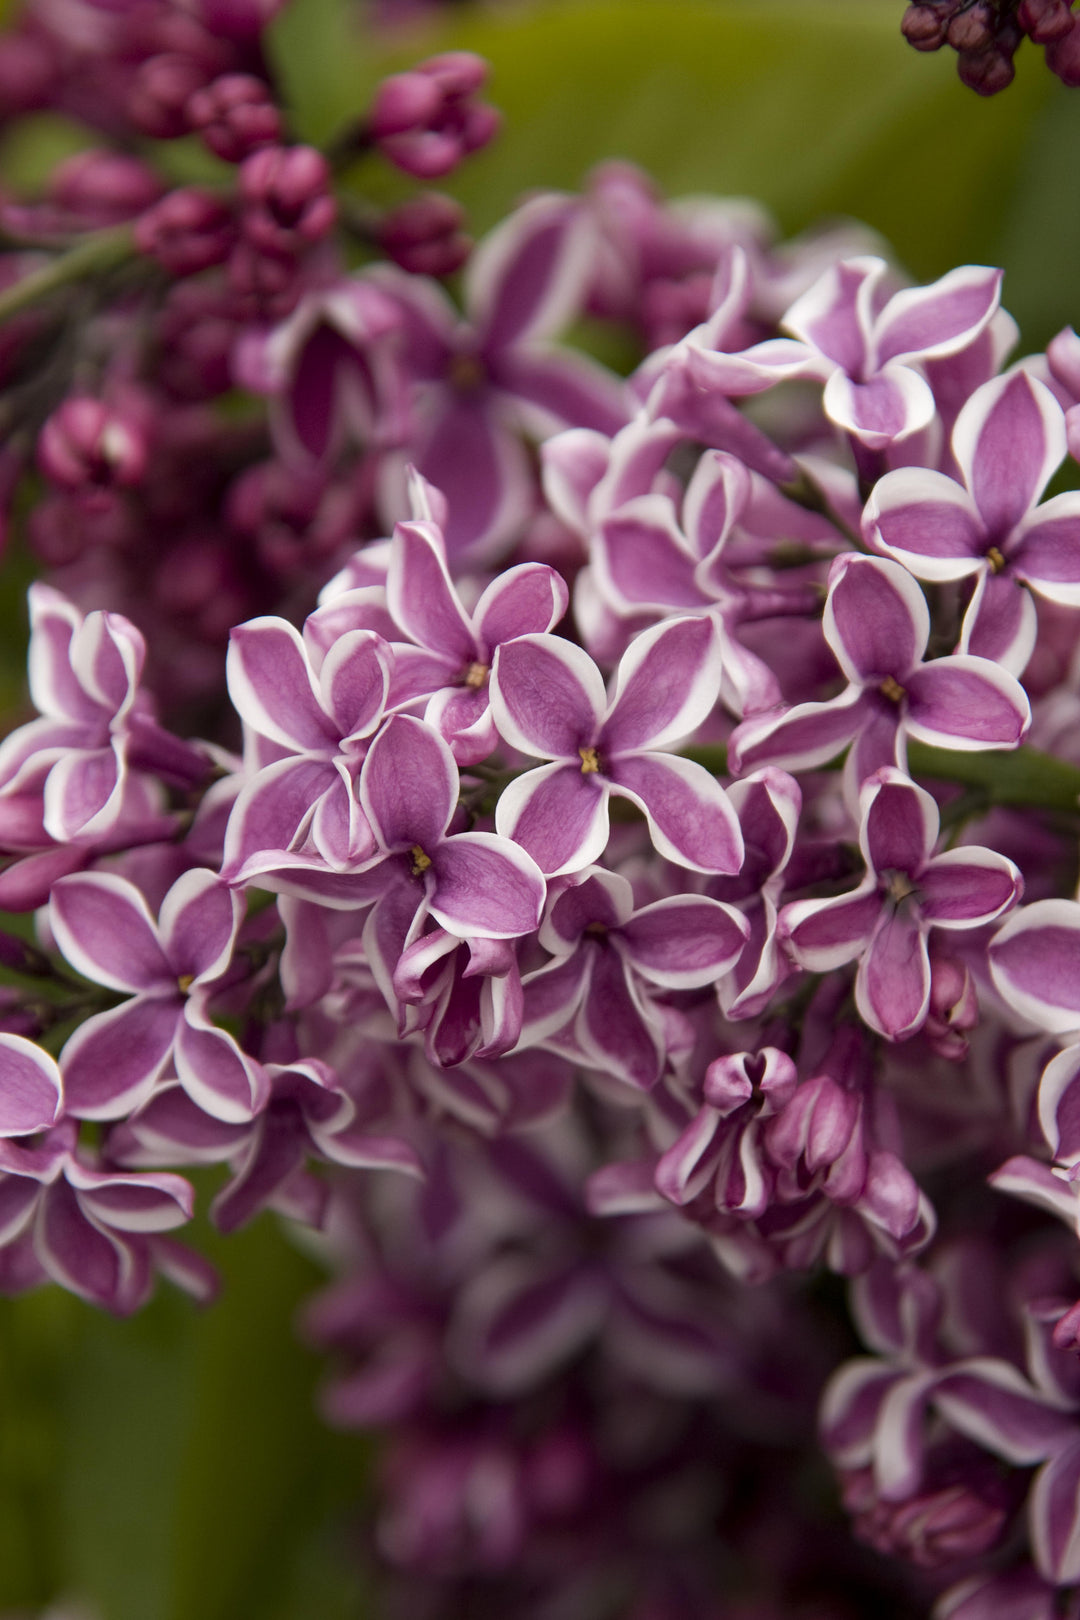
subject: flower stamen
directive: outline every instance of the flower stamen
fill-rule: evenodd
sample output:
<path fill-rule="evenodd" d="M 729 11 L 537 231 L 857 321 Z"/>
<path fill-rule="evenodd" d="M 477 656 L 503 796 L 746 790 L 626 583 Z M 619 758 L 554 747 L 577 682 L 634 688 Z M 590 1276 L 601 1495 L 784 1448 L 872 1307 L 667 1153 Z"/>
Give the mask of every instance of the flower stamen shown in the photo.
<path fill-rule="evenodd" d="M 419 877 L 431 867 L 432 863 L 431 859 L 419 845 L 413 845 L 410 851 L 412 859 L 411 873 L 415 877 Z"/>
<path fill-rule="evenodd" d="M 577 750 L 582 761 L 581 770 L 582 774 L 587 774 L 599 772 L 600 768 L 599 756 L 595 747 L 581 747 Z"/>
<path fill-rule="evenodd" d="M 905 697 L 905 690 L 893 676 L 887 675 L 879 685 L 879 692 L 894 703 L 899 704 Z"/>

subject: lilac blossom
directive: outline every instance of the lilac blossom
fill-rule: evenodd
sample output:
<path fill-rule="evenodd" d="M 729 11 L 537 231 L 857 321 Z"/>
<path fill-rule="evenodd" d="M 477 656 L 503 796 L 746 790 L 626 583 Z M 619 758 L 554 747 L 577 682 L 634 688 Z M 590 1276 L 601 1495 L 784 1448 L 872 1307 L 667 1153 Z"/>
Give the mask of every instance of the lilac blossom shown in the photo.
<path fill-rule="evenodd" d="M 184 874 L 166 894 L 156 923 L 142 895 L 128 880 L 106 873 L 74 874 L 55 885 L 50 907 L 50 927 L 66 959 L 90 981 L 129 996 L 118 1007 L 89 1016 L 68 1039 L 61 1055 L 69 1111 L 78 1118 L 116 1119 L 149 1097 L 172 1061 L 182 1085 L 199 1107 L 214 1117 L 232 1122 L 248 1120 L 266 1105 L 267 1079 L 229 1033 L 213 1024 L 210 1005 L 214 985 L 230 962 L 242 911 L 241 899 L 212 873 L 198 868 Z"/>
<path fill-rule="evenodd" d="M 743 846 L 737 820 L 721 786 L 698 764 L 663 750 L 695 729 L 715 704 L 722 665 L 721 631 L 712 619 L 687 617 L 669 620 L 639 636 L 621 662 L 610 701 L 598 668 L 580 648 L 552 636 L 523 636 L 500 646 L 491 674 L 491 702 L 499 735 L 522 752 L 554 761 L 518 778 L 501 794 L 495 814 L 498 830 L 528 849 L 548 876 L 579 871 L 599 858 L 608 842 L 608 801 L 611 794 L 626 797 L 645 812 L 655 847 L 669 859 L 697 871 L 734 873 L 742 866 Z"/>
<path fill-rule="evenodd" d="M 848 683 L 838 696 L 826 702 L 801 703 L 777 714 L 750 718 L 734 732 L 729 759 L 737 773 L 765 764 L 805 769 L 826 762 L 852 743 L 848 772 L 855 790 L 873 771 L 886 766 L 906 767 L 906 738 L 959 750 L 1017 747 L 1031 725 L 1028 698 L 1015 678 L 990 660 L 963 653 L 925 661 L 931 618 L 922 591 L 906 570 L 892 561 L 844 554 L 833 562 L 824 622 L 825 637 Z"/>
<path fill-rule="evenodd" d="M 992 319 L 1000 300 L 1001 272 L 977 265 L 956 269 L 925 288 L 906 288 L 889 295 L 889 267 L 882 258 L 864 257 L 844 261 L 832 268 L 786 312 L 782 324 L 793 336 L 769 340 L 740 354 L 729 355 L 701 348 L 692 354 L 691 367 L 701 386 L 736 396 L 760 392 L 787 378 L 808 377 L 825 382 L 824 409 L 830 420 L 870 450 L 880 450 L 919 431 L 931 421 L 935 408 L 933 393 L 918 368 L 921 363 L 953 354 L 974 341 Z"/>
<path fill-rule="evenodd" d="M 850 895 L 798 901 L 782 909 L 779 932 L 798 964 L 818 973 L 858 960 L 855 994 L 860 1016 L 877 1032 L 893 1040 L 907 1038 L 924 1024 L 930 1005 L 930 966 L 927 937 L 931 928 L 959 931 L 986 927 L 1015 905 L 1023 886 L 1017 866 L 996 851 L 969 845 L 935 854 L 940 818 L 932 797 L 894 768 L 884 767 L 864 781 L 860 794 L 860 846 L 867 869 L 863 882 Z"/>
<path fill-rule="evenodd" d="M 889 473 L 875 487 L 864 518 L 867 534 L 877 548 L 901 562 L 918 578 L 937 581 L 973 579 L 974 590 L 963 624 L 958 650 L 992 658 L 1014 674 L 1021 674 L 1035 645 L 1037 622 L 1034 604 L 1024 586 L 1064 606 L 1080 606 L 1080 497 L 1069 492 L 1037 505 L 1046 484 L 1066 455 L 1065 417 L 1047 389 L 1022 370 L 977 388 L 961 411 L 953 433 L 953 452 L 963 478 L 962 485 L 931 468 L 907 468 Z"/>

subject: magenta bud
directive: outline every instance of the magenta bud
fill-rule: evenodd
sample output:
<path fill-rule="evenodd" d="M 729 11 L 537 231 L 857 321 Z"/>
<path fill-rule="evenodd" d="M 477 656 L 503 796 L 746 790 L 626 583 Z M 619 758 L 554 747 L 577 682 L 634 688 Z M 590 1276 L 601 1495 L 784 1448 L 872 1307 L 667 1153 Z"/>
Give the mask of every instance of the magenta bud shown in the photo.
<path fill-rule="evenodd" d="M 286 0 L 197 0 L 197 10 L 206 28 L 217 37 L 243 43 L 254 42 L 282 8 Z"/>
<path fill-rule="evenodd" d="M 191 128 L 186 110 L 190 97 L 206 83 L 205 69 L 192 58 L 178 53 L 156 55 L 140 65 L 135 76 L 128 103 L 128 111 L 133 123 L 144 133 L 158 139 L 170 139 L 186 135 Z"/>
<path fill-rule="evenodd" d="M 37 458 L 40 470 L 54 485 L 79 490 L 88 487 L 130 486 L 139 483 L 145 471 L 148 451 L 144 433 L 130 415 L 122 415 L 98 399 L 82 396 L 68 398 L 46 421 L 38 439 Z"/>
<path fill-rule="evenodd" d="M 386 215 L 379 228 L 379 241 L 387 255 L 408 272 L 440 277 L 452 274 L 465 261 L 471 249 L 471 239 L 463 233 L 464 211 L 455 200 L 441 193 L 429 192 L 410 199 Z"/>
<path fill-rule="evenodd" d="M 235 239 L 235 229 L 230 208 L 212 192 L 195 186 L 174 190 L 139 218 L 135 227 L 135 241 L 139 251 L 155 259 L 170 273 L 177 276 L 193 275 L 228 258 Z"/>
<path fill-rule="evenodd" d="M 245 159 L 239 170 L 240 191 L 245 207 L 241 223 L 244 235 L 253 247 L 266 253 L 289 255 L 299 252 L 327 236 L 336 221 L 336 203 L 330 192 L 330 169 L 323 155 L 310 146 L 266 147 Z"/>
<path fill-rule="evenodd" d="M 959 52 L 986 50 L 994 44 L 996 33 L 996 17 L 988 0 L 976 0 L 975 4 L 955 15 L 948 24 L 947 37 L 949 45 Z"/>
<path fill-rule="evenodd" d="M 227 74 L 195 92 L 187 105 L 186 114 L 192 128 L 198 131 L 211 151 L 226 162 L 239 163 L 256 151 L 279 143 L 282 130 L 281 115 L 266 84 L 252 74 Z"/>
<path fill-rule="evenodd" d="M 706 1102 L 726 1116 L 749 1102 L 753 1095 L 753 1084 L 746 1072 L 745 1053 L 717 1058 L 707 1068 L 704 1083 L 704 1097 Z"/>
<path fill-rule="evenodd" d="M 372 137 L 377 140 L 425 126 L 441 108 L 444 98 L 437 83 L 430 77 L 415 71 L 390 76 L 379 85 L 368 118 L 368 124 Z"/>
<path fill-rule="evenodd" d="M 136 157 L 105 150 L 94 149 L 76 154 L 59 164 L 49 179 L 48 198 L 61 209 L 95 226 L 117 223 L 137 216 L 156 202 L 162 194 L 162 181 L 151 167 Z"/>
<path fill-rule="evenodd" d="M 977 996 L 973 979 L 967 967 L 955 959 L 944 955 L 933 955 L 931 963 L 930 1011 L 933 1016 L 946 1022 L 953 1028 L 969 1031 L 977 1025 L 979 1016 Z"/>
<path fill-rule="evenodd" d="M 10 34 L 0 40 L 0 119 L 9 119 L 45 107 L 56 81 L 58 63 L 46 40 L 29 34 Z"/>
<path fill-rule="evenodd" d="M 489 76 L 489 65 L 483 57 L 473 52 L 458 51 L 444 53 L 428 59 L 418 65 L 416 72 L 433 78 L 444 96 L 462 97 L 473 94 L 483 86 Z"/>

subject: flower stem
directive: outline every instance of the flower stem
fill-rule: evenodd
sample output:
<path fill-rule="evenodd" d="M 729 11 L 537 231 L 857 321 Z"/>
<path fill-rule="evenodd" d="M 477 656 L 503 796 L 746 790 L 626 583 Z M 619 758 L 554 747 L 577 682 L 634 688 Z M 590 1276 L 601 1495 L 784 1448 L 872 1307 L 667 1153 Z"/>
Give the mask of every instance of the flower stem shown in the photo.
<path fill-rule="evenodd" d="M 71 284 L 112 269 L 132 256 L 134 249 L 133 233 L 130 226 L 125 225 L 96 232 L 43 266 L 0 291 L 0 322 L 20 313 L 31 305 Z"/>

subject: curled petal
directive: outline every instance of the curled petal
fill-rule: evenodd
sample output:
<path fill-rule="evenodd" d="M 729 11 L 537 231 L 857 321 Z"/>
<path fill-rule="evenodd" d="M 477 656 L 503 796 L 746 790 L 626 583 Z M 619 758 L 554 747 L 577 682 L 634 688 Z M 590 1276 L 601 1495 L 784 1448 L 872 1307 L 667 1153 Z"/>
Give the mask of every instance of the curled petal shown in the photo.
<path fill-rule="evenodd" d="M 1012 675 L 1020 678 L 1027 666 L 1038 639 L 1038 615 L 1031 592 L 1020 585 L 1018 570 L 995 574 L 987 566 L 978 576 L 973 594 L 963 619 L 956 652 L 990 660 Z"/>
<path fill-rule="evenodd" d="M 819 973 L 828 972 L 857 958 L 868 944 L 880 914 L 881 898 L 875 887 L 865 887 L 840 897 L 796 902 L 784 907 L 779 918 L 779 936 L 786 940 L 792 956 L 802 966 Z"/>
<path fill-rule="evenodd" d="M 127 772 L 123 739 L 117 735 L 109 746 L 96 749 L 73 749 L 59 759 L 49 772 L 44 791 L 44 827 L 49 836 L 59 842 L 105 836 L 112 831 L 123 808 L 123 791 Z"/>
<path fill-rule="evenodd" d="M 80 1025 L 69 1038 L 60 1056 L 68 1112 L 79 1118 L 115 1120 L 146 1100 L 163 1074 L 172 1049 L 182 1009 L 179 994 L 174 1000 L 151 996 L 137 997 L 117 1008 L 93 1016 Z"/>
<path fill-rule="evenodd" d="M 492 351 L 554 335 L 580 310 L 593 271 L 597 229 L 580 199 L 566 195 L 545 193 L 517 209 L 476 247 L 465 274 L 465 300 L 472 318 L 480 328 L 485 349 Z"/>
<path fill-rule="evenodd" d="M 229 1034 L 211 1023 L 198 999 L 191 997 L 177 1028 L 175 1055 L 176 1071 L 181 1084 L 190 1097 L 208 1114 L 227 1123 L 238 1123 L 251 1119 L 265 1107 L 270 1095 L 270 1081 L 264 1069 L 245 1054 Z"/>
<path fill-rule="evenodd" d="M 114 1171 L 100 1172 L 89 1170 L 76 1162 L 71 1162 L 66 1169 L 66 1180 L 77 1190 L 83 1211 L 105 1226 L 128 1233 L 153 1233 L 175 1229 L 190 1220 L 194 1212 L 194 1190 L 184 1178 L 170 1173 L 125 1173 Z"/>
<path fill-rule="evenodd" d="M 393 660 L 390 646 L 371 630 L 358 630 L 341 635 L 327 652 L 320 673 L 320 685 L 326 707 L 345 744 L 366 737 L 374 731 L 380 720 L 386 703 Z"/>
<path fill-rule="evenodd" d="M 847 678 L 854 683 L 876 684 L 889 675 L 904 683 L 904 678 L 919 662 L 927 644 L 930 626 L 929 610 L 919 585 L 900 564 L 887 560 L 845 554 L 835 560 L 830 573 L 830 588 L 824 614 L 825 636 Z"/>
<path fill-rule="evenodd" d="M 481 595 L 474 612 L 475 633 L 489 662 L 499 643 L 525 634 L 547 633 L 563 618 L 569 604 L 569 593 L 565 582 L 555 569 L 541 563 L 525 563 L 509 569 L 497 576 Z"/>
<path fill-rule="evenodd" d="M 856 382 L 839 370 L 830 377 L 824 390 L 823 405 L 826 414 L 835 425 L 854 436 L 869 449 L 880 450 L 905 439 L 925 428 L 934 418 L 936 407 L 933 394 L 926 380 L 906 365 L 889 365 L 865 382 Z"/>
<path fill-rule="evenodd" d="M 930 997 L 930 967 L 924 932 L 917 917 L 902 906 L 897 910 L 883 912 L 869 946 L 861 962 L 856 981 L 856 1004 L 863 1020 L 890 1040 L 900 1040 L 912 1035 L 925 1021 Z"/>
<path fill-rule="evenodd" d="M 864 514 L 865 531 L 878 549 L 907 567 L 917 578 L 934 581 L 950 581 L 967 576 L 981 568 L 988 543 L 985 528 L 970 496 L 957 482 L 934 470 L 910 467 L 888 473 L 875 484 Z"/>
<path fill-rule="evenodd" d="M 999 308 L 1002 271 L 984 266 L 959 266 L 928 286 L 902 289 L 889 301 L 876 323 L 874 338 L 878 364 L 909 359 L 928 360 L 954 354 L 975 341 L 993 319 Z"/>
<path fill-rule="evenodd" d="M 210 871 L 199 868 L 183 874 L 167 893 L 160 907 L 159 924 L 163 948 L 176 977 L 201 982 L 218 977 L 228 965 L 244 909 L 243 899 Z"/>
<path fill-rule="evenodd" d="M 1047 387 L 1020 369 L 985 384 L 974 393 L 958 416 L 952 439 L 953 454 L 989 534 L 1000 543 L 1033 506 L 1067 451 L 1064 413 Z"/>
<path fill-rule="evenodd" d="M 107 1309 L 122 1312 L 132 1309 L 143 1294 L 136 1268 L 136 1255 L 131 1246 L 87 1217 L 74 1190 L 63 1180 L 43 1194 L 35 1226 L 34 1245 L 38 1260 L 57 1283 Z"/>
<path fill-rule="evenodd" d="M 941 928 L 978 927 L 995 921 L 1017 902 L 1023 892 L 1023 878 L 1014 863 L 996 851 L 975 846 L 967 846 L 943 852 L 934 857 L 919 877 L 920 911 L 927 922 Z"/>
<path fill-rule="evenodd" d="M 1070 1586 L 1080 1580 L 1080 1441 L 1074 1441 L 1052 1458 L 1040 1472 L 1033 1485 L 1029 1503 L 1029 1518 L 1035 1562 L 1041 1574 L 1057 1586 Z"/>
<path fill-rule="evenodd" d="M 1017 1368 L 1007 1362 L 990 1357 L 974 1357 L 943 1375 L 935 1393 L 935 1404 L 950 1425 L 1008 1462 L 1024 1467 L 1043 1460 L 1076 1435 L 1073 1417 L 1040 1395 Z"/>
<path fill-rule="evenodd" d="M 860 807 L 863 816 L 860 843 L 867 865 L 876 872 L 896 871 L 912 875 L 921 873 L 936 843 L 939 829 L 939 813 L 933 797 L 894 767 L 884 767 L 877 771 L 863 784 L 860 795 Z"/>
<path fill-rule="evenodd" d="M 284 620 L 264 615 L 232 630 L 226 667 L 230 698 L 243 719 L 258 733 L 291 752 L 324 752 L 337 746 L 337 731 L 321 704 L 304 644 L 298 632 Z"/>
<path fill-rule="evenodd" d="M 1049 600 L 1071 607 L 1080 607 L 1080 499 L 1074 491 L 1047 500 L 1020 528 L 1009 555 L 1015 574 Z"/>
<path fill-rule="evenodd" d="M 751 718 L 737 726 L 729 743 L 729 768 L 740 773 L 764 766 L 782 766 L 790 770 L 811 769 L 832 759 L 849 744 L 872 716 L 860 684 L 852 684 L 836 698 L 828 702 L 811 702 L 795 705 L 785 711 Z"/>
<path fill-rule="evenodd" d="M 395 620 L 408 637 L 418 644 L 464 666 L 476 657 L 477 648 L 471 626 L 458 598 L 446 565 L 439 531 L 430 523 L 404 522 L 395 527 L 387 579 L 387 601 Z"/>
<path fill-rule="evenodd" d="M 905 725 L 910 736 L 935 746 L 967 751 L 1018 747 L 1031 727 L 1031 709 L 1026 693 L 1016 678 L 987 659 L 961 654 L 935 660 L 910 673 L 906 680 L 907 706 Z"/>
<path fill-rule="evenodd" d="M 1080 1046 L 1068 1046 L 1047 1064 L 1040 1079 L 1038 1095 L 1039 1122 L 1054 1159 L 1070 1166 L 1080 1162 L 1080 1084 Z"/>

